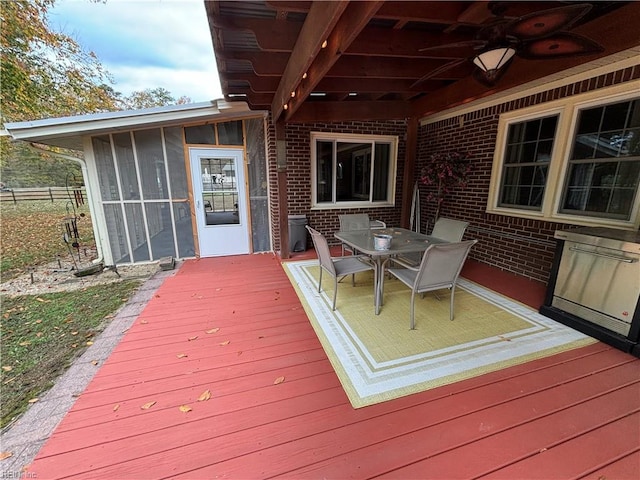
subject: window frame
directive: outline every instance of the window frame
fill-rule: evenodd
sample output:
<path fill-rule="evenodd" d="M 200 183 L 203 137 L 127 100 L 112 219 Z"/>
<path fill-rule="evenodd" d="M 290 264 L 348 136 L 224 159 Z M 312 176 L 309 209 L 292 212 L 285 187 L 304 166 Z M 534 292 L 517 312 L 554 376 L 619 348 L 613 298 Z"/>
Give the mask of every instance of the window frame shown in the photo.
<path fill-rule="evenodd" d="M 501 215 L 549 221 L 577 225 L 615 227 L 637 230 L 640 225 L 640 184 L 636 189 L 636 193 L 628 220 L 608 218 L 597 216 L 561 213 L 561 206 L 570 165 L 569 161 L 577 128 L 578 116 L 581 110 L 640 98 L 637 92 L 640 91 L 640 80 L 627 83 L 518 110 L 511 111 L 500 115 L 496 140 L 486 212 Z M 508 134 L 510 125 L 549 116 L 559 114 L 556 135 L 549 165 L 549 172 L 541 207 L 539 211 L 521 208 L 500 206 L 501 191 Z"/>
<path fill-rule="evenodd" d="M 311 163 L 311 210 L 324 210 L 352 208 L 391 207 L 395 206 L 397 166 L 398 158 L 398 143 L 398 136 L 386 135 L 350 134 L 328 132 L 311 132 L 310 137 Z M 334 200 L 330 202 L 317 202 L 317 141 L 332 142 L 335 146 L 336 142 L 367 143 L 371 144 L 371 154 L 375 156 L 376 143 L 390 144 L 390 153 L 386 200 L 370 201 L 348 201 L 338 202 Z M 338 174 L 335 162 L 335 147 L 332 162 L 332 176 L 334 199 L 336 183 Z M 373 185 L 373 169 L 368 182 Z"/>

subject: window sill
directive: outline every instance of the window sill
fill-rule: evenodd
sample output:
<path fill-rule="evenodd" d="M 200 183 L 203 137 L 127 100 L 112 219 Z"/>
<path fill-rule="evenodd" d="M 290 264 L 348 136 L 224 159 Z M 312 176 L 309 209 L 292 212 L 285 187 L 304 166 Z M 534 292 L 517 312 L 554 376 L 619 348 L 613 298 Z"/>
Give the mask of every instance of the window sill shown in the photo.
<path fill-rule="evenodd" d="M 618 228 L 628 230 L 637 230 L 640 225 L 640 218 L 636 222 L 630 221 L 625 221 L 591 217 L 584 217 L 569 215 L 557 214 L 549 216 L 545 215 L 541 212 L 534 212 L 523 210 L 519 210 L 500 208 L 487 208 L 486 213 L 490 214 L 521 218 L 565 224 L 596 227 L 607 227 Z"/>
<path fill-rule="evenodd" d="M 395 204 L 387 202 L 373 203 L 351 202 L 345 202 L 338 204 L 316 204 L 311 206 L 310 210 L 315 211 L 330 210 L 352 209 L 357 208 L 365 209 L 380 208 L 390 208 L 395 206 Z"/>

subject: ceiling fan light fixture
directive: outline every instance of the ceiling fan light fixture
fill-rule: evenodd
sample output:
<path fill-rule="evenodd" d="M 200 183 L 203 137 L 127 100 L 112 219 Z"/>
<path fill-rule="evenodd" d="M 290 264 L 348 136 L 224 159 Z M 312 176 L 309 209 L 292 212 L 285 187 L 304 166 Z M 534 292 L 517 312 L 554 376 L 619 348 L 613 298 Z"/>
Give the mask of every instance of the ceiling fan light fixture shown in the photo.
<path fill-rule="evenodd" d="M 491 72 L 499 69 L 506 65 L 516 52 L 514 48 L 508 47 L 500 47 L 488 50 L 487 50 L 479 54 L 473 58 L 473 63 L 484 72 Z"/>

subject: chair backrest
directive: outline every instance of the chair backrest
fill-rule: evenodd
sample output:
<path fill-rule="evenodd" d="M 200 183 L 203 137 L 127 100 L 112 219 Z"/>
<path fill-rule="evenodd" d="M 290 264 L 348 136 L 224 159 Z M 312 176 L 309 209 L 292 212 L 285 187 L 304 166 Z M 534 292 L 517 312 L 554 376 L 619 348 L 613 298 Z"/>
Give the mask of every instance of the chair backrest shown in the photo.
<path fill-rule="evenodd" d="M 421 262 L 420 269 L 416 278 L 414 289 L 426 288 L 432 285 L 455 284 L 466 259 L 471 248 L 479 240 L 467 240 L 469 241 L 441 244 L 433 244 L 426 250 Z"/>
<path fill-rule="evenodd" d="M 436 222 L 431 233 L 431 236 L 450 242 L 460 242 L 469 223 L 469 222 L 440 217 Z"/>
<path fill-rule="evenodd" d="M 307 225 L 306 227 L 310 234 L 318 257 L 321 268 L 325 268 L 331 275 L 335 276 L 336 274 L 334 263 L 331 257 L 329 245 L 325 237 L 318 231 Z"/>
<path fill-rule="evenodd" d="M 347 214 L 339 215 L 340 231 L 366 230 L 370 229 L 370 222 L 369 215 L 365 213 L 366 214 Z"/>

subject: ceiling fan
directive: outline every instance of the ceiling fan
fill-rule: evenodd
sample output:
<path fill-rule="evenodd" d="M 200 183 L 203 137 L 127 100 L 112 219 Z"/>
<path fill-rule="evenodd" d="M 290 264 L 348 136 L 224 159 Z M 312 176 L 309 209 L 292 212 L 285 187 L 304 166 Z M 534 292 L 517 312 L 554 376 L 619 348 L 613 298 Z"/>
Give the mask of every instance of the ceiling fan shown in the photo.
<path fill-rule="evenodd" d="M 457 59 L 428 74 L 417 82 L 421 82 L 468 60 L 472 61 L 478 68 L 474 70 L 473 77 L 480 82 L 488 86 L 494 85 L 502 75 L 515 55 L 527 59 L 549 59 L 603 52 L 603 46 L 586 37 L 566 31 L 591 10 L 591 4 L 576 4 L 534 12 L 517 18 L 509 19 L 501 17 L 507 5 L 501 2 L 490 2 L 488 7 L 498 18 L 480 29 L 475 39 L 466 41 L 423 48 L 420 52 L 434 50 L 470 47 L 479 52 L 470 58 Z"/>

